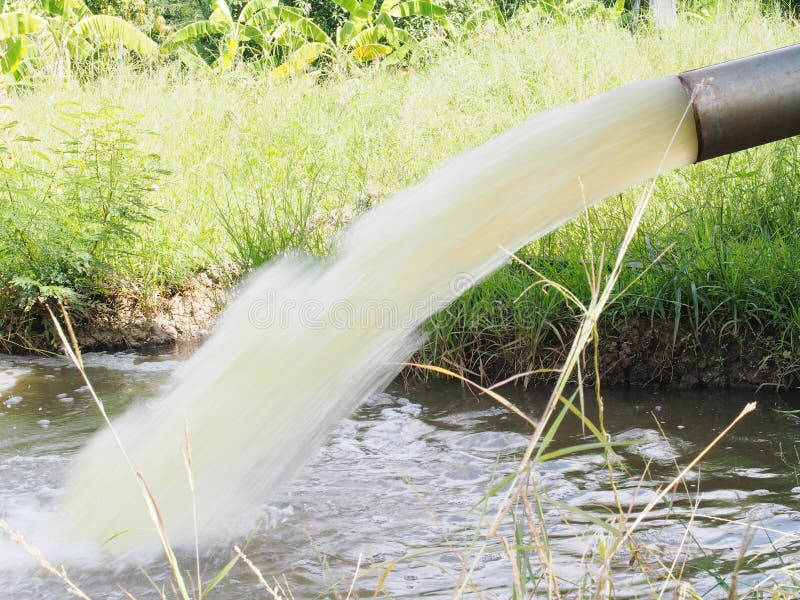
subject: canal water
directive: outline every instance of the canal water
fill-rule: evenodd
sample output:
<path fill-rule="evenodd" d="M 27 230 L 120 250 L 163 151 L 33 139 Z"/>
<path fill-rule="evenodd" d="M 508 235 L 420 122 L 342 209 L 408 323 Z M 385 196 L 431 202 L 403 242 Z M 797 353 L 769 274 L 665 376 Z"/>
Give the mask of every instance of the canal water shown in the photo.
<path fill-rule="evenodd" d="M 262 501 L 251 515 L 251 538 L 205 542 L 200 549 L 201 578 L 206 586 L 241 547 L 269 585 L 285 597 L 306 598 L 385 597 L 448 598 L 463 584 L 465 598 L 511 598 L 516 569 L 532 597 L 545 597 L 554 584 L 566 595 L 579 595 L 599 573 L 610 538 L 606 524 L 619 527 L 619 506 L 631 522 L 663 483 L 667 482 L 733 420 L 747 402 L 759 399 L 759 409 L 747 416 L 671 494 L 646 517 L 635 536 L 635 551 L 626 545 L 608 565 L 615 597 L 643 597 L 690 584 L 702 598 L 727 597 L 733 571 L 737 572 L 737 591 L 800 588 L 800 426 L 774 411 L 775 396 L 748 393 L 604 390 L 605 424 L 614 441 L 630 443 L 617 449 L 620 461 L 609 467 L 602 449 L 562 456 L 536 465 L 527 489 L 493 538 L 484 536 L 507 495 L 501 480 L 516 468 L 529 440 L 530 426 L 491 400 L 448 382 L 419 383 L 396 381 L 384 392 L 366 399 L 353 415 L 341 421 L 326 443 L 295 480 Z M 0 517 L 57 565 L 63 563 L 74 583 L 92 598 L 159 598 L 162 585 L 173 598 L 170 573 L 162 557 L 144 555 L 120 559 L 75 548 L 53 547 L 40 527 L 57 506 L 65 473 L 74 455 L 103 422 L 78 373 L 63 358 L 0 357 Z M 152 402 L 170 388 L 170 378 L 181 361 L 177 356 L 93 353 L 85 355 L 89 376 L 113 416 L 131 405 Z M 39 567 L 18 544 L 0 539 L 0 598 L 69 598 L 63 583 Z M 270 597 L 252 569 L 239 562 L 208 598 Z M 508 398 L 534 417 L 545 407 L 546 390 L 515 389 L 503 389 Z M 554 440 L 554 449 L 591 441 L 576 418 L 566 418 Z M 176 549 L 190 590 L 196 585 L 195 555 L 192 546 Z M 663 582 L 671 566 L 683 583 Z M 544 531 L 550 565 L 543 565 Z M 524 514 L 524 501 L 538 514 Z M 786 396 L 783 401 L 796 406 L 797 398 Z M 587 394 L 587 407 L 594 407 L 594 396 Z"/>

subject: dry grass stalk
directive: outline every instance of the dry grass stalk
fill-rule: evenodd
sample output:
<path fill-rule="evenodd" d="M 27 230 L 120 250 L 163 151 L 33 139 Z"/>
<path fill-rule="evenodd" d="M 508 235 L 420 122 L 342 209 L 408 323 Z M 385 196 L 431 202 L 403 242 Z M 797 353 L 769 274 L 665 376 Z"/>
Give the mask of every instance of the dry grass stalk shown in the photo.
<path fill-rule="evenodd" d="M 68 592 L 73 595 L 84 600 L 91 600 L 68 576 L 64 567 L 57 568 L 50 563 L 45 557 L 40 550 L 27 543 L 22 534 L 12 529 L 4 519 L 0 519 L 0 529 L 7 535 L 9 539 L 22 547 L 26 553 L 38 561 L 41 566 L 50 573 L 65 583 Z"/>

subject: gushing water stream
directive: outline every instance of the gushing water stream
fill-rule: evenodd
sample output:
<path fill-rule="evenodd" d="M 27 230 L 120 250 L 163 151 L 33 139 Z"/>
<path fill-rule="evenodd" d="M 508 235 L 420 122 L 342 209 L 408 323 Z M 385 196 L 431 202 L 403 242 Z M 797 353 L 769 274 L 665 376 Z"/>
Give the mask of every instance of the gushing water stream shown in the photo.
<path fill-rule="evenodd" d="M 182 368 L 171 391 L 163 399 L 131 410 L 114 423 L 134 466 L 140 470 L 157 503 L 172 543 L 189 544 L 193 537 L 193 501 L 184 464 L 185 427 L 191 444 L 198 526 L 203 540 L 243 533 L 252 525 L 252 508 L 282 485 L 310 458 L 331 428 L 369 395 L 386 385 L 420 343 L 419 326 L 432 314 L 508 259 L 507 253 L 552 230 L 597 201 L 661 172 L 694 162 L 698 145 L 691 119 L 683 120 L 688 100 L 677 79 L 673 77 L 638 83 L 575 105 L 542 114 L 445 165 L 419 185 L 392 198 L 360 219 L 342 235 L 335 258 L 322 264 L 295 257 L 278 260 L 252 275 L 224 314 L 212 336 Z M 50 536 L 65 543 L 102 544 L 115 553 L 156 550 L 159 545 L 136 480 L 108 431 L 98 434 L 77 457 L 69 477 L 62 505 L 49 528 Z"/>

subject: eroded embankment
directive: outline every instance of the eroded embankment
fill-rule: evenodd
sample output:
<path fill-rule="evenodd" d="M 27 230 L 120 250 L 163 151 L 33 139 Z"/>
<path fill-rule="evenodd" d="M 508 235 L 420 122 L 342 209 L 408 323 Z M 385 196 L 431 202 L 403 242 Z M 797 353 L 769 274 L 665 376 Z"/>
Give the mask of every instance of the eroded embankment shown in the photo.
<path fill-rule="evenodd" d="M 674 319 L 640 317 L 600 321 L 597 365 L 602 383 L 611 386 L 675 387 L 683 389 L 711 388 L 782 389 L 800 387 L 800 354 L 787 350 L 787 346 L 761 326 L 751 329 L 746 324 L 718 333 L 699 331 L 684 322 L 676 330 Z M 200 272 L 172 293 L 164 293 L 146 307 L 133 293 L 119 293 L 93 305 L 87 317 L 75 323 L 76 338 L 83 349 L 89 351 L 140 350 L 202 341 L 211 330 L 227 300 L 228 285 L 239 275 L 234 266 L 227 265 Z M 486 359 L 486 354 L 471 354 L 461 351 L 445 352 L 441 364 L 470 378 L 496 382 L 526 370 L 539 372 L 519 380 L 527 384 L 552 382 L 567 353 L 572 331 L 564 325 L 558 335 L 552 333 L 539 342 L 536 352 L 519 336 L 500 341 L 497 332 L 487 331 L 484 348 L 505 348 Z M 52 334 L 43 326 L 26 342 L 34 347 L 55 350 Z M 584 353 L 583 372 L 588 381 L 594 381 L 594 347 Z M 414 361 L 425 362 L 431 354 L 424 350 Z M 425 376 L 420 372 L 409 372 L 407 376 Z"/>
<path fill-rule="evenodd" d="M 131 349 L 171 345 L 183 341 L 198 340 L 208 334 L 225 302 L 225 283 L 217 271 L 210 270 L 198 274 L 172 294 L 163 295 L 156 299 L 151 306 L 144 306 L 133 296 L 122 294 L 111 297 L 108 302 L 94 306 L 85 321 L 78 324 L 75 337 L 81 347 L 90 350 L 108 350 Z"/>
<path fill-rule="evenodd" d="M 699 332 L 682 324 L 676 332 L 673 320 L 638 317 L 622 322 L 601 324 L 597 344 L 597 365 L 603 385 L 652 387 L 663 386 L 685 389 L 718 388 L 751 389 L 777 389 L 796 388 L 800 383 L 800 355 L 787 351 L 769 332 L 749 330 L 746 324 L 740 326 L 738 330 L 719 333 Z M 542 358 L 541 367 L 557 368 L 566 355 L 566 349 L 550 340 L 551 354 Z M 591 346 L 585 353 L 584 371 L 590 381 L 595 380 L 594 350 Z"/>
<path fill-rule="evenodd" d="M 165 290 L 144 300 L 135 290 L 123 288 L 109 290 L 107 294 L 87 304 L 81 314 L 70 311 L 70 318 L 78 345 L 85 351 L 100 351 L 135 350 L 170 346 L 183 342 L 195 342 L 203 339 L 210 331 L 227 300 L 228 287 L 240 273 L 236 267 L 226 264 L 197 273 L 176 289 Z M 18 314 L 10 315 L 6 322 L 11 323 L 1 337 L 4 350 L 19 353 L 57 350 L 60 344 L 45 308 L 37 306 L 27 318 L 27 327 L 18 326 L 22 319 Z M 56 313 L 60 313 L 59 306 L 52 306 Z"/>

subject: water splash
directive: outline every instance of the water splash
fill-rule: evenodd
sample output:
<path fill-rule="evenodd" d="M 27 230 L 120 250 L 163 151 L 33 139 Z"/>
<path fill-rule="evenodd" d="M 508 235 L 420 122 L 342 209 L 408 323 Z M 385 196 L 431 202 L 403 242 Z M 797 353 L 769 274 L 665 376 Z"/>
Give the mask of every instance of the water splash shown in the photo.
<path fill-rule="evenodd" d="M 371 393 L 386 385 L 421 342 L 419 326 L 432 314 L 507 260 L 507 253 L 552 230 L 593 203 L 658 173 L 694 162 L 697 146 L 693 124 L 682 120 L 688 101 L 676 77 L 638 83 L 578 104 L 545 113 L 446 164 L 421 184 L 401 193 L 358 220 L 341 238 L 335 259 L 321 264 L 298 258 L 281 259 L 253 274 L 220 320 L 213 335 L 182 369 L 171 392 L 157 403 L 129 411 L 114 423 L 130 456 L 152 490 L 173 543 L 190 544 L 193 535 L 192 504 L 184 463 L 184 423 L 188 424 L 193 456 L 199 529 L 204 539 L 243 534 L 251 527 L 258 506 L 292 477 L 317 449 L 330 429 Z M 97 435 L 78 456 L 69 477 L 63 503 L 50 533 L 66 543 L 100 543 L 113 537 L 106 547 L 116 553 L 156 550 L 159 545 L 134 478 L 108 432 Z"/>

